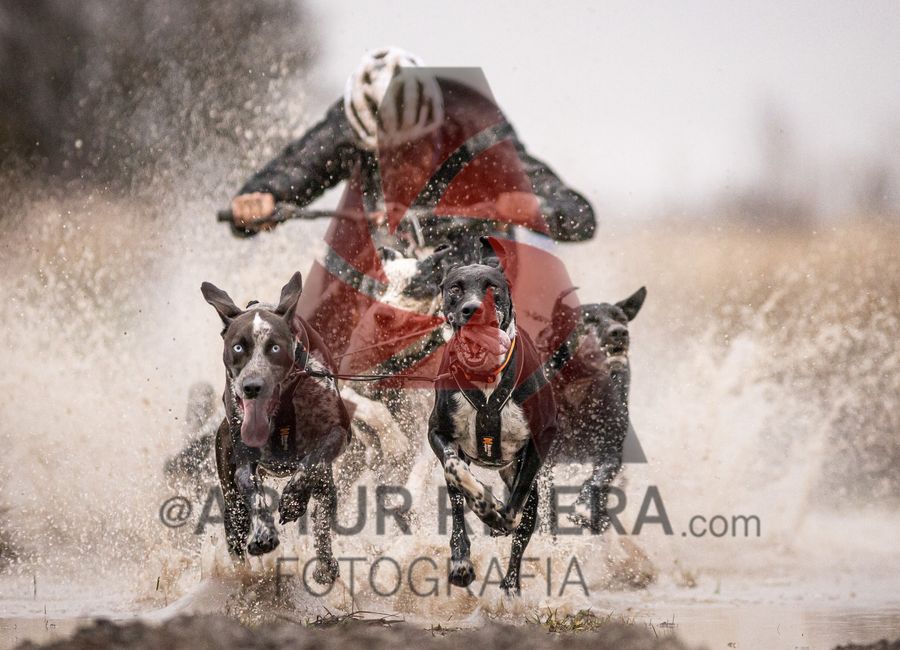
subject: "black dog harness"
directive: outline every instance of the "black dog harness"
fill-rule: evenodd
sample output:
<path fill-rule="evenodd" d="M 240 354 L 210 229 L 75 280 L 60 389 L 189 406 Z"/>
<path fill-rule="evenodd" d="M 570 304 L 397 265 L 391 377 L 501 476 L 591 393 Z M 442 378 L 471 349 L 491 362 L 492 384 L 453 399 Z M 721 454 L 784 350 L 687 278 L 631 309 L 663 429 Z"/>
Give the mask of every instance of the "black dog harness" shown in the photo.
<path fill-rule="evenodd" d="M 451 374 L 460 392 L 476 412 L 475 428 L 478 459 L 486 464 L 495 465 L 502 465 L 501 441 L 502 425 L 501 412 L 518 387 L 523 364 L 519 362 L 519 355 L 516 344 L 516 339 L 513 339 L 507 357 L 498 369 L 485 378 L 478 378 L 493 384 L 499 373 L 499 380 L 495 389 L 488 397 L 471 383 L 472 376 L 457 362 L 451 366 Z"/>
<path fill-rule="evenodd" d="M 291 447 L 295 445 L 296 415 L 293 402 L 294 393 L 301 379 L 308 375 L 303 372 L 307 369 L 309 361 L 309 341 L 305 328 L 301 328 L 302 338 L 296 342 L 294 357 L 294 367 L 302 372 L 290 372 L 283 382 L 279 387 L 280 394 L 278 406 L 273 418 L 273 430 L 280 438 L 281 450 L 285 452 L 292 451 Z"/>

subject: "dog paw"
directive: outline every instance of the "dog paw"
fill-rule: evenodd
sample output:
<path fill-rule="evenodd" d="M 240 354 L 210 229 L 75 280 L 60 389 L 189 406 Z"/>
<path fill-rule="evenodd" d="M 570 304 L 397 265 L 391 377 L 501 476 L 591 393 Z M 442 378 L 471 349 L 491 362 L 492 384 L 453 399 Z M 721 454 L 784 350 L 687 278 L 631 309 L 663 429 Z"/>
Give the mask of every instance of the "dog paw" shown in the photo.
<path fill-rule="evenodd" d="M 311 495 L 311 489 L 305 487 L 301 487 L 299 483 L 290 482 L 284 489 L 279 500 L 278 512 L 280 517 L 279 522 L 282 526 L 287 523 L 295 521 L 302 517 L 306 512 Z"/>
<path fill-rule="evenodd" d="M 313 575 L 314 580 L 319 584 L 324 585 L 332 585 L 339 575 L 339 566 L 337 560 L 332 557 L 326 560 L 318 559 L 316 565 Z"/>
<path fill-rule="evenodd" d="M 448 580 L 452 585 L 465 588 L 471 584 L 475 578 L 475 572 L 473 564 L 468 558 L 458 560 L 452 560 L 448 576 Z"/>
<path fill-rule="evenodd" d="M 254 533 L 247 547 L 247 552 L 253 556 L 259 556 L 270 552 L 277 548 L 280 542 L 276 530 L 272 527 L 258 527 Z"/>

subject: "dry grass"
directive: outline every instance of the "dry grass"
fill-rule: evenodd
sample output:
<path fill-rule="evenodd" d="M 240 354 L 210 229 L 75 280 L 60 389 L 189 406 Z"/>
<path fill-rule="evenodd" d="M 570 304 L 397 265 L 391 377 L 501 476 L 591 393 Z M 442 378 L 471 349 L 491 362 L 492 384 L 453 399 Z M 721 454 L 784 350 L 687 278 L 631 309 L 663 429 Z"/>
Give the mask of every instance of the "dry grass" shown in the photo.
<path fill-rule="evenodd" d="M 785 323 L 796 325 L 796 311 L 814 306 L 827 311 L 823 314 L 807 314 L 818 318 L 835 316 L 828 303 L 841 303 L 863 292 L 871 298 L 850 313 L 841 313 L 842 323 L 861 323 L 886 308 L 897 314 L 900 296 L 900 224 L 861 220 L 806 230 L 767 230 L 709 223 L 666 223 L 609 235 L 601 244 L 609 249 L 602 259 L 609 259 L 607 274 L 649 283 L 652 293 L 647 308 L 663 308 L 669 318 L 690 329 L 714 317 L 726 332 L 745 327 L 747 317 L 770 305 L 766 321 L 774 333 Z M 586 269 L 595 268 L 597 256 L 585 256 Z M 591 277 L 587 270 L 572 275 Z M 784 304 L 785 310 L 773 309 Z"/>
<path fill-rule="evenodd" d="M 276 618 L 314 628 L 328 628 L 352 625 L 374 625 L 384 627 L 389 627 L 394 624 L 404 623 L 404 619 L 400 615 L 375 612 L 363 610 L 352 610 L 346 613 L 336 614 L 324 607 L 326 614 L 322 615 L 318 614 L 313 618 L 308 618 L 302 621 L 297 620 L 292 617 L 279 613 Z"/>
<path fill-rule="evenodd" d="M 548 609 L 525 615 L 526 623 L 539 626 L 550 633 L 595 632 L 611 624 L 621 624 L 634 625 L 634 619 L 621 615 L 617 615 L 613 612 L 603 615 L 596 614 L 590 609 L 583 609 L 573 613 L 560 613 L 558 609 Z"/>

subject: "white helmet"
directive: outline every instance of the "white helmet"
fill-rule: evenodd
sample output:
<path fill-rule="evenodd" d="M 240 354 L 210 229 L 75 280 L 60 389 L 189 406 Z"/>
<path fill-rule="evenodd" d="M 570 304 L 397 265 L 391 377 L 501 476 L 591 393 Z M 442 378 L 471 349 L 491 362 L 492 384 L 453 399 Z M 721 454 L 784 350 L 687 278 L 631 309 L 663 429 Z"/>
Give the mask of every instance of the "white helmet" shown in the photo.
<path fill-rule="evenodd" d="M 440 88 L 433 76 L 424 74 L 417 75 L 407 71 L 401 79 L 391 83 L 400 73 L 402 68 L 412 68 L 424 65 L 417 56 L 396 47 L 386 47 L 369 52 L 363 58 L 358 68 L 347 80 L 344 96 L 344 107 L 348 120 L 365 148 L 375 151 L 379 137 L 379 130 L 382 139 L 388 139 L 381 144 L 391 144 L 392 140 L 408 141 L 422 136 L 436 129 L 443 121 L 443 103 Z"/>

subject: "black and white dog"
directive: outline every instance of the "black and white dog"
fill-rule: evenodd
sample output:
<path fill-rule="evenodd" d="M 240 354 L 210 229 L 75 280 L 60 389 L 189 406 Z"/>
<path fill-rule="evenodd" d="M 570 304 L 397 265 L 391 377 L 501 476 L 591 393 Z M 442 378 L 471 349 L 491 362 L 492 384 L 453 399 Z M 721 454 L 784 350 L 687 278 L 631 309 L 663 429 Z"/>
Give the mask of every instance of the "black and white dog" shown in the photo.
<path fill-rule="evenodd" d="M 513 534 L 511 557 L 501 587 L 506 593 L 519 594 L 521 558 L 535 527 L 538 499 L 535 481 L 543 456 L 556 435 L 556 405 L 531 337 L 517 327 L 508 282 L 488 238 L 483 238 L 482 263 L 450 268 L 442 283 L 443 313 L 454 333 L 445 350 L 435 391 L 435 402 L 429 421 L 429 441 L 443 468 L 451 502 L 452 518 L 450 583 L 464 588 L 476 577 L 470 558 L 470 544 L 464 523 L 464 503 L 497 534 Z M 510 494 L 507 503 L 499 502 L 470 471 L 469 463 L 498 471 Z"/>
<path fill-rule="evenodd" d="M 207 282 L 202 285 L 202 294 L 222 318 L 226 375 L 225 405 L 226 417 L 219 428 L 216 441 L 216 466 L 226 505 L 224 521 L 229 550 L 233 556 L 260 555 L 275 550 L 280 540 L 262 490 L 260 473 L 291 479 L 282 492 L 278 508 L 282 524 L 301 518 L 312 495 L 318 501 L 313 514 L 317 563 L 314 578 L 322 584 L 331 584 L 338 575 L 338 565 L 331 551 L 331 527 L 336 505 L 331 463 L 341 454 L 350 440 L 350 419 L 333 378 L 309 375 L 306 371 L 334 370 L 331 356 L 319 334 L 294 312 L 303 287 L 299 271 L 283 288 L 278 306 L 251 303 L 245 311 L 237 307 L 227 293 Z"/>

